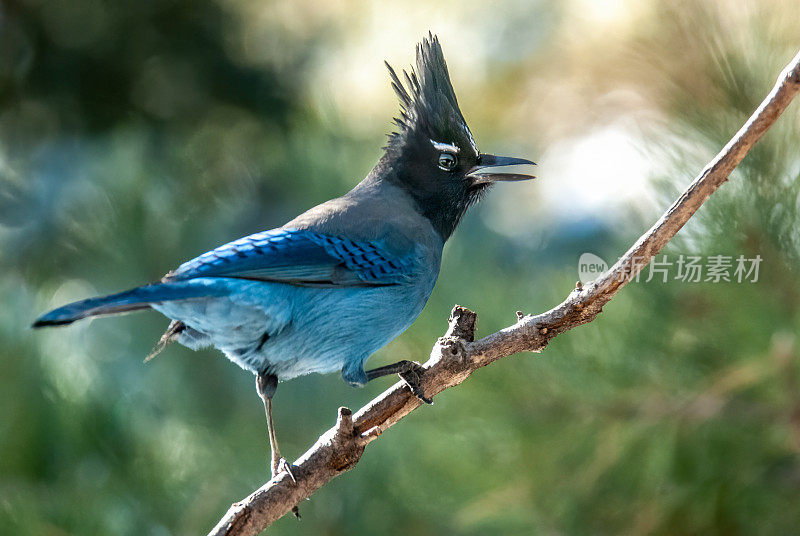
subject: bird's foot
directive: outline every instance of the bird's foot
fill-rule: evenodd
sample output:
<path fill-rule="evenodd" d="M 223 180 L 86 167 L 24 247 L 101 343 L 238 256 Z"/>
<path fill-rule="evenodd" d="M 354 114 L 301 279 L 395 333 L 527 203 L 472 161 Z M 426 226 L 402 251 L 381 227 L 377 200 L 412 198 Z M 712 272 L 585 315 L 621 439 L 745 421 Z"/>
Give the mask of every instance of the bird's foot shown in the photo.
<path fill-rule="evenodd" d="M 414 396 L 426 404 L 433 405 L 433 400 L 425 396 L 421 386 L 421 379 L 425 371 L 425 370 L 418 362 L 410 361 L 403 361 L 403 370 L 399 371 L 398 374 L 406 383 Z"/>
<path fill-rule="evenodd" d="M 403 360 L 398 362 L 373 369 L 363 372 L 367 381 L 393 374 L 397 374 L 405 381 L 413 395 L 426 404 L 433 404 L 432 400 L 424 395 L 421 385 L 421 380 L 426 370 L 417 362 L 407 360 Z"/>
<path fill-rule="evenodd" d="M 285 471 L 296 486 L 297 481 L 291 469 L 291 465 L 285 458 L 281 457 L 278 459 L 273 461 L 271 469 L 272 477 L 273 479 L 281 473 Z"/>
<path fill-rule="evenodd" d="M 281 457 L 276 460 L 273 460 L 271 468 L 272 478 L 273 479 L 281 473 L 286 472 L 296 487 L 297 481 L 291 469 L 291 465 L 285 458 Z M 292 512 L 299 521 L 301 518 L 298 506 L 296 505 L 292 508 Z"/>

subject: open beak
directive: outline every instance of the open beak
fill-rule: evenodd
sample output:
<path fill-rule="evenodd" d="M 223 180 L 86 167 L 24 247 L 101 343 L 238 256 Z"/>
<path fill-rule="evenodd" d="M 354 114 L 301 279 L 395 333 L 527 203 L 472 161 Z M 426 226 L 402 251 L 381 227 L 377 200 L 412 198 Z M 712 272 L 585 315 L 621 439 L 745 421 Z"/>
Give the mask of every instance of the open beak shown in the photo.
<path fill-rule="evenodd" d="M 496 172 L 481 172 L 482 169 L 489 168 L 516 165 L 535 165 L 535 163 L 529 160 L 520 158 L 498 156 L 487 154 L 481 154 L 478 161 L 477 165 L 470 169 L 466 176 L 472 179 L 474 184 L 482 184 L 491 183 L 499 181 L 519 181 L 532 179 L 536 177 L 531 175 Z"/>

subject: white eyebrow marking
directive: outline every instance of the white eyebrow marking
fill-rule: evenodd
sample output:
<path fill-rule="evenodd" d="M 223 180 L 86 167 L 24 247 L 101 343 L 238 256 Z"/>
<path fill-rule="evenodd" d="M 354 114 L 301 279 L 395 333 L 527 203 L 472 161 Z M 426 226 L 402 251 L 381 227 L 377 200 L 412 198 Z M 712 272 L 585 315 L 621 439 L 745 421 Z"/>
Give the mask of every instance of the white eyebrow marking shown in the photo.
<path fill-rule="evenodd" d="M 435 141 L 431 139 L 430 141 L 435 149 L 440 151 L 452 153 L 457 153 L 461 150 L 459 147 L 453 144 L 449 144 Z"/>

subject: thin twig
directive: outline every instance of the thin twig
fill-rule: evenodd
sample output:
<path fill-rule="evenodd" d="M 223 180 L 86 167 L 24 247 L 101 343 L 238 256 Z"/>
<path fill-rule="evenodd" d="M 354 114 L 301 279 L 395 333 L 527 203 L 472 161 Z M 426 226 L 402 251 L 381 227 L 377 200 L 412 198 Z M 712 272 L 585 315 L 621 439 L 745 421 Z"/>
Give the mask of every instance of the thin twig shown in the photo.
<path fill-rule="evenodd" d="M 497 360 L 522 351 L 541 352 L 556 335 L 595 319 L 606 303 L 658 253 L 700 207 L 725 181 L 751 148 L 774 123 L 800 90 L 800 51 L 781 73 L 773 89 L 745 124 L 664 214 L 625 254 L 608 272 L 592 283 L 575 289 L 564 302 L 549 311 L 533 316 L 519 314 L 515 324 L 474 342 L 476 314 L 457 305 L 451 314 L 448 332 L 437 341 L 427 362 L 421 384 L 428 397 L 461 383 L 476 370 Z M 230 508 L 208 536 L 251 536 L 259 533 L 333 478 L 355 466 L 367 445 L 393 424 L 421 405 L 403 382 L 398 382 L 353 415 L 349 409 L 340 407 L 336 425 L 323 435 L 291 468 L 297 484 L 284 472 Z"/>

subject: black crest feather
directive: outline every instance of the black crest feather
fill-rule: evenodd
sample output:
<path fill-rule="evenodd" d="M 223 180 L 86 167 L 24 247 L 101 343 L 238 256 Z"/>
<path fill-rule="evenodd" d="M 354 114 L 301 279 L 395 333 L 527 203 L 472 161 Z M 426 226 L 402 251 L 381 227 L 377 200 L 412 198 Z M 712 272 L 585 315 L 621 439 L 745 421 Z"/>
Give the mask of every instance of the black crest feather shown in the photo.
<path fill-rule="evenodd" d="M 402 71 L 403 82 L 392 67 L 386 63 L 390 75 L 392 87 L 400 100 L 401 108 L 400 115 L 393 120 L 398 127 L 400 131 L 389 134 L 389 146 L 402 143 L 407 136 L 417 133 L 436 139 L 447 140 L 451 130 L 455 128 L 468 130 L 458 105 L 455 93 L 452 86 L 441 46 L 437 37 L 431 33 L 416 46 L 416 69 L 411 68 L 410 72 Z"/>

